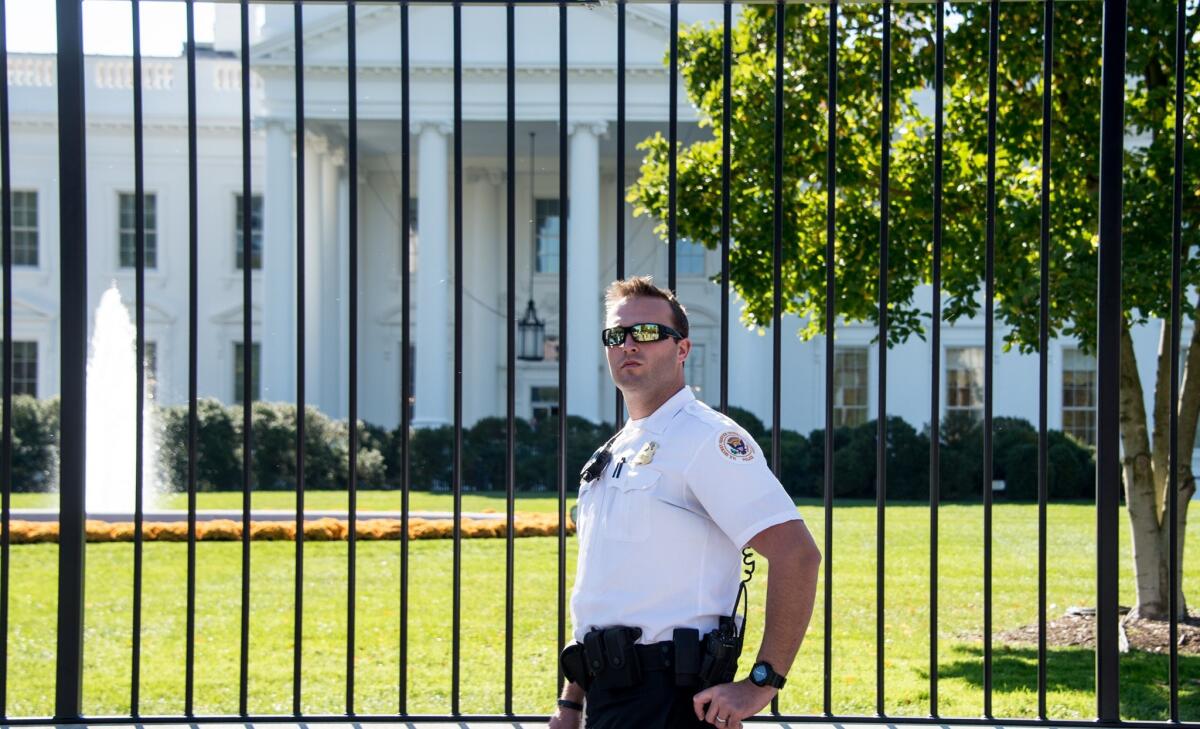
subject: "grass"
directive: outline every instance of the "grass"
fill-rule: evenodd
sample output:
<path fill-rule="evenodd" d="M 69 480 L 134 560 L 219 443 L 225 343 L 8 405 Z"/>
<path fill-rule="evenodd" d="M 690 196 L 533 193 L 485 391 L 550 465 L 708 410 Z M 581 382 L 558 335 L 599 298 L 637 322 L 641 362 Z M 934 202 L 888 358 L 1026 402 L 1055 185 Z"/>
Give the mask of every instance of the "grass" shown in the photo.
<path fill-rule="evenodd" d="M 399 491 L 359 490 L 357 497 L 359 511 L 372 511 L 401 510 L 401 495 Z M 347 510 L 348 498 L 346 491 L 310 490 L 305 493 L 305 511 Z M 506 507 L 505 493 L 501 491 L 463 493 L 463 510 L 468 512 L 492 510 L 503 514 Z M 411 510 L 449 511 L 453 508 L 451 495 L 447 493 L 414 490 L 409 493 Z M 295 494 L 288 491 L 257 491 L 252 493 L 252 509 L 295 510 Z M 243 495 L 239 492 L 206 492 L 197 494 L 198 509 L 224 509 L 241 510 Z M 552 513 L 557 511 L 557 497 L 552 493 L 519 493 L 516 500 L 517 510 Z M 58 494 L 20 493 L 11 495 L 13 508 L 55 508 L 58 504 Z M 161 509 L 187 509 L 187 494 L 172 493 L 163 497 L 156 506 Z"/>
<path fill-rule="evenodd" d="M 886 510 L 885 711 L 894 716 L 929 714 L 929 509 L 922 505 L 890 505 Z M 982 507 L 952 504 L 941 509 L 938 711 L 944 716 L 979 716 L 982 712 Z M 875 711 L 875 509 L 865 504 L 838 505 L 834 512 L 833 580 L 832 693 L 834 713 L 866 715 Z M 89 716 L 129 712 L 132 546 L 128 544 L 88 545 L 84 709 Z M 13 546 L 9 686 L 9 715 L 47 715 L 53 712 L 56 550 L 53 545 Z M 503 709 L 504 643 L 504 540 L 475 540 L 463 542 L 461 711 L 495 714 Z M 291 707 L 294 544 L 263 541 L 252 546 L 249 705 L 251 713 L 288 713 Z M 241 547 L 236 543 L 203 543 L 198 546 L 196 712 L 226 714 L 237 711 Z M 398 705 L 399 543 L 368 542 L 358 544 L 355 709 L 365 713 L 396 712 Z M 180 714 L 183 708 L 186 544 L 147 543 L 143 602 L 141 708 L 144 714 Z M 344 709 L 347 544 L 310 542 L 305 548 L 303 709 L 312 713 L 341 713 Z M 514 627 L 514 711 L 548 713 L 554 695 L 557 571 L 555 538 L 517 540 Z M 412 543 L 408 710 L 413 713 L 450 711 L 452 543 L 447 540 Z M 994 626 L 997 631 L 1036 621 L 1036 506 L 998 503 L 994 512 Z M 1094 515 L 1089 504 L 1060 504 L 1049 507 L 1049 614 L 1055 618 L 1071 605 L 1091 605 L 1094 591 Z M 1059 648 L 1049 651 L 1048 708 L 1052 719 L 1086 719 L 1094 715 L 1093 659 L 1090 650 Z M 1004 718 L 1036 716 L 1036 649 L 994 644 L 994 715 Z M 1122 657 L 1122 714 L 1129 719 L 1164 719 L 1167 711 L 1167 661 L 1164 655 L 1133 653 Z M 819 589 L 816 615 L 780 703 L 785 714 L 821 712 L 823 591 Z M 1182 718 L 1200 720 L 1200 656 L 1180 657 Z M 761 563 L 751 588 L 751 619 L 745 670 L 761 637 L 766 568 Z M 1133 602 L 1127 529 L 1122 526 L 1121 604 Z M 800 505 L 821 544 L 824 515 L 819 504 Z M 1186 560 L 1185 584 L 1194 584 L 1197 560 Z M 568 576 L 574 575 L 574 539 L 568 541 Z M 554 505 L 553 499 L 530 499 L 531 505 Z"/>

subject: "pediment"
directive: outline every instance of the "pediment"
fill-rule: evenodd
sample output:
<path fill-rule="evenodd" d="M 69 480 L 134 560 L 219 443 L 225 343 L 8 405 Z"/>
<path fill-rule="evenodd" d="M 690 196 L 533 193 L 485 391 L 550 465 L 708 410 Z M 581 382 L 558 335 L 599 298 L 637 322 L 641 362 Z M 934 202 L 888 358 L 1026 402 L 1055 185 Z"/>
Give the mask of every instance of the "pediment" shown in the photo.
<path fill-rule="evenodd" d="M 243 320 L 242 315 L 244 307 L 239 304 L 222 311 L 211 317 L 211 320 L 214 324 L 226 326 L 240 326 Z M 251 324 L 256 325 L 261 324 L 262 316 L 262 311 L 260 306 L 252 304 L 251 309 Z"/>
<path fill-rule="evenodd" d="M 616 60 L 617 10 L 614 3 L 581 6 L 570 10 L 568 38 L 571 67 L 615 67 Z M 400 68 L 400 10 L 398 5 L 362 6 L 357 11 L 357 63 L 360 68 Z M 452 67 L 452 9 L 446 6 L 412 5 L 409 12 L 411 46 L 410 61 L 414 69 Z M 504 37 L 506 10 L 501 6 L 466 6 L 463 11 L 463 58 L 465 67 L 503 68 L 506 62 Z M 558 12 L 556 7 L 519 6 L 516 13 L 517 63 L 519 68 L 558 67 Z M 339 8 L 306 8 L 304 43 L 305 66 L 309 68 L 344 68 L 346 64 L 346 12 Z M 631 4 L 627 5 L 626 45 L 628 66 L 660 68 L 668 40 L 669 23 L 665 10 Z M 286 31 L 257 43 L 252 52 L 252 62 L 257 66 L 292 65 L 295 46 L 292 32 Z"/>
<path fill-rule="evenodd" d="M 28 322 L 32 321 L 37 322 L 52 321 L 54 318 L 51 308 L 45 303 L 37 304 L 25 297 L 19 298 L 14 298 L 12 305 L 13 311 L 13 319 Z"/>

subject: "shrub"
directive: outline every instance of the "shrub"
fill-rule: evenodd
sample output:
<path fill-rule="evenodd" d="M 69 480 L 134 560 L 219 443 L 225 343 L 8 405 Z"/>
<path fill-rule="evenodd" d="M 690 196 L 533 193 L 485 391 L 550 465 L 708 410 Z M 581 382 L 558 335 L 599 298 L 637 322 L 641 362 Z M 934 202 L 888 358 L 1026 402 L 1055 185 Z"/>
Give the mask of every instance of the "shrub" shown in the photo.
<path fill-rule="evenodd" d="M 203 491 L 235 490 L 241 487 L 241 442 L 230 409 L 211 397 L 197 400 L 197 490 Z M 175 405 L 158 408 L 158 421 L 160 425 L 159 462 L 160 475 L 171 490 L 186 491 L 188 462 L 188 405 Z"/>
<path fill-rule="evenodd" d="M 55 397 L 40 401 L 28 395 L 17 395 L 13 399 L 12 491 L 17 492 L 42 492 L 57 490 L 58 472 L 59 399 Z"/>

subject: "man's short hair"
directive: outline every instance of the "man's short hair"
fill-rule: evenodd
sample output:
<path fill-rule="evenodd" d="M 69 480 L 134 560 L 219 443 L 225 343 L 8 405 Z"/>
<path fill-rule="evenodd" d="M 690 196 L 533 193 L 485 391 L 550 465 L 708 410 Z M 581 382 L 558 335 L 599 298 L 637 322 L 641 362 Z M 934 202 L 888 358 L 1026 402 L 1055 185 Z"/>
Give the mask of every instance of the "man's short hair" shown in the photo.
<path fill-rule="evenodd" d="M 634 297 L 656 298 L 666 301 L 670 306 L 674 320 L 672 326 L 686 339 L 689 335 L 689 324 L 686 311 L 672 291 L 654 285 L 651 275 L 644 276 L 634 276 L 612 282 L 608 287 L 605 293 L 605 304 L 607 312 L 623 299 Z"/>

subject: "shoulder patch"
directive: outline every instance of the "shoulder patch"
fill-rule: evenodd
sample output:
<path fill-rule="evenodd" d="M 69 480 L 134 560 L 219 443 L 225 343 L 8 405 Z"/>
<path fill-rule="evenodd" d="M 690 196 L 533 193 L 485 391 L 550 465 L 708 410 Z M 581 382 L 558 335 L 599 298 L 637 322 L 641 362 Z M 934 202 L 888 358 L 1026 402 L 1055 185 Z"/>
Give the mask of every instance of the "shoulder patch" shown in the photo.
<path fill-rule="evenodd" d="M 736 431 L 723 431 L 718 438 L 718 448 L 722 455 L 734 461 L 747 462 L 755 459 L 755 453 L 753 445 Z"/>

